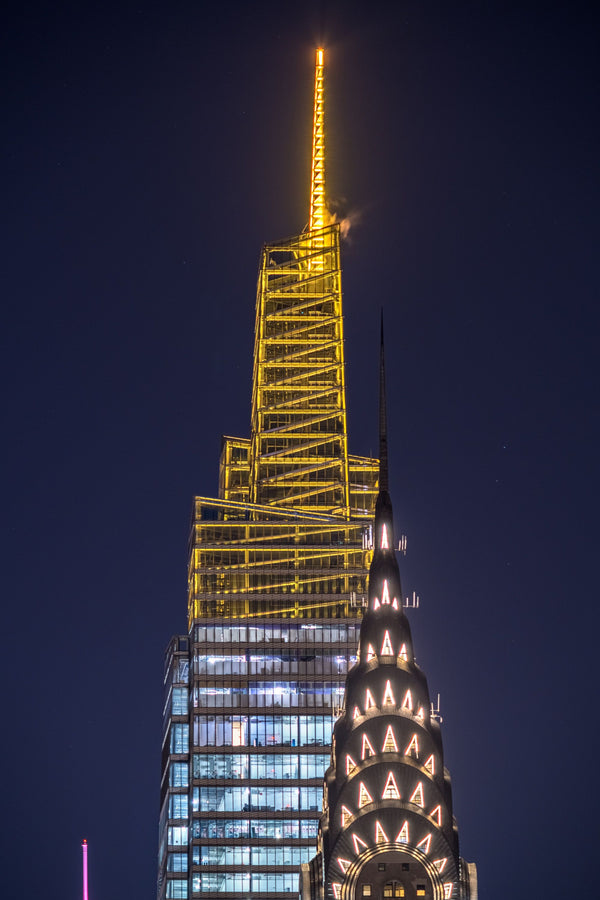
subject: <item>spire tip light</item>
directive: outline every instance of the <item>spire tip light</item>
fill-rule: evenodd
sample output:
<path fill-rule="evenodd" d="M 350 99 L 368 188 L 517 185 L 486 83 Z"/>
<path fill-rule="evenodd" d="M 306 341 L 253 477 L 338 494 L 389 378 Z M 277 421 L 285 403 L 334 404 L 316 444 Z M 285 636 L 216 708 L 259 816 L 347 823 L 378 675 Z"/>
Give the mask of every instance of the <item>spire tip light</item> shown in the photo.
<path fill-rule="evenodd" d="M 323 228 L 326 224 L 325 187 L 325 156 L 324 133 L 324 52 L 323 48 L 317 48 L 316 54 L 313 129 L 311 181 L 310 211 L 309 230 L 311 231 Z"/>

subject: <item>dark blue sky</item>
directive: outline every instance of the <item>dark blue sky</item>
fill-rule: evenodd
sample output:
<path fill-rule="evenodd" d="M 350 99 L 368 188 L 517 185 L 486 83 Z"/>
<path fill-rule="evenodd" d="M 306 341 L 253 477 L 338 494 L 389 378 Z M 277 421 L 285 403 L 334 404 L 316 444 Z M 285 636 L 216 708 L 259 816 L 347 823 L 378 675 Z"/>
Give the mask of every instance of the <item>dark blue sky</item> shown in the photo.
<path fill-rule="evenodd" d="M 164 646 L 186 623 L 186 551 L 192 496 L 216 492 L 220 434 L 248 435 L 256 273 L 261 243 L 301 231 L 307 218 L 314 45 L 322 41 L 328 50 L 327 95 L 328 186 L 341 211 L 358 215 L 343 257 L 350 448 L 355 453 L 375 452 L 378 318 L 385 307 L 390 413 L 391 486 L 399 528 L 408 535 L 409 554 L 401 562 L 405 591 L 418 591 L 422 608 L 411 617 L 416 649 L 433 693 L 441 692 L 446 761 L 451 771 L 463 854 L 477 863 L 484 900 L 594 896 L 597 825 L 597 754 L 594 750 L 597 636 L 598 276 L 598 23 L 590 5 L 514 2 L 283 3 L 107 3 L 34 3 L 10 10 L 2 40 L 5 93 L 3 321 L 4 455 L 4 736 L 3 895 L 52 900 L 80 897 L 80 840 L 90 841 L 91 900 L 154 897 Z"/>

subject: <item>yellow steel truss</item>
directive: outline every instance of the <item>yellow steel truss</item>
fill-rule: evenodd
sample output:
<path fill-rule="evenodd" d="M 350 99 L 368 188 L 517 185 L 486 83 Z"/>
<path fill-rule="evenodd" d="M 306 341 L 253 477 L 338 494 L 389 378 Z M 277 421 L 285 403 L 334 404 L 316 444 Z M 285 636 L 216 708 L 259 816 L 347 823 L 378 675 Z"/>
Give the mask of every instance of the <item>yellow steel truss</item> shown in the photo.
<path fill-rule="evenodd" d="M 350 514 L 344 372 L 342 305 L 339 242 L 339 226 L 332 225 L 320 230 L 321 246 L 315 248 L 311 232 L 264 247 L 258 283 L 252 405 L 252 428 L 249 489 L 251 502 L 346 516 Z"/>
<path fill-rule="evenodd" d="M 276 617 L 351 617 L 359 614 L 371 555 L 372 538 L 370 521 L 363 519 L 346 520 L 339 517 L 277 511 L 271 507 L 204 498 L 196 498 L 189 572 L 190 621 L 207 616 L 245 617 L 269 613 Z"/>
<path fill-rule="evenodd" d="M 249 502 L 249 467 L 250 439 L 239 438 L 227 436 L 223 438 L 219 471 L 219 498 L 244 503 Z M 350 513 L 351 517 L 370 518 L 374 512 L 374 503 L 378 490 L 378 459 L 348 454 Z"/>

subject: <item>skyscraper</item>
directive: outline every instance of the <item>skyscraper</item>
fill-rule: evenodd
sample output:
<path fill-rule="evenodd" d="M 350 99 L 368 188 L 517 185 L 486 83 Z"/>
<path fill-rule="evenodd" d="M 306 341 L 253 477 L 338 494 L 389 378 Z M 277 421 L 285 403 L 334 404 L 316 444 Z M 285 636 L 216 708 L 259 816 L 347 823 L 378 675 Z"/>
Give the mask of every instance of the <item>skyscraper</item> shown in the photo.
<path fill-rule="evenodd" d="M 308 226 L 300 235 L 264 246 L 258 276 L 250 438 L 223 437 L 217 498 L 196 497 L 190 545 L 188 633 L 172 638 L 166 657 L 162 763 L 158 898 L 279 897 L 298 891 L 298 867 L 313 857 L 321 808 L 323 775 L 329 763 L 332 728 L 342 702 L 345 676 L 354 662 L 372 547 L 372 516 L 377 489 L 378 460 L 349 455 L 347 443 L 339 225 L 331 221 L 325 205 L 324 53 L 316 51 L 312 159 Z"/>
<path fill-rule="evenodd" d="M 392 898 L 435 900 L 477 900 L 477 875 L 475 865 L 460 858 L 457 827 L 453 816 L 450 777 L 444 766 L 441 732 L 430 702 L 426 678 L 415 661 L 411 631 L 403 606 L 399 570 L 394 551 L 393 513 L 388 487 L 383 351 L 382 339 L 380 397 L 380 489 L 376 505 L 374 532 L 375 547 L 369 575 L 368 604 L 360 628 L 359 659 L 346 679 L 344 708 L 334 727 L 331 764 L 325 780 L 318 855 L 302 868 L 301 900 L 386 900 Z"/>

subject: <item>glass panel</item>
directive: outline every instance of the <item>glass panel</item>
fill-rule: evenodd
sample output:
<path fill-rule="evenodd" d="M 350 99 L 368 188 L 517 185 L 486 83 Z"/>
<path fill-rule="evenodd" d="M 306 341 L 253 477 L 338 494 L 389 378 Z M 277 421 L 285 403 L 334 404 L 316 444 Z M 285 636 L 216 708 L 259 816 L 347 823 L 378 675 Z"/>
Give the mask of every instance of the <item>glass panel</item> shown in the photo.
<path fill-rule="evenodd" d="M 167 881 L 166 890 L 166 897 L 170 900 L 185 900 L 188 896 L 188 885 L 186 880 L 175 879 Z"/>
<path fill-rule="evenodd" d="M 172 694 L 172 715 L 187 715 L 188 711 L 188 689 L 184 687 L 174 687 Z"/>
<path fill-rule="evenodd" d="M 168 844 L 171 846 L 187 846 L 188 840 L 188 830 L 187 826 L 169 826 L 168 831 Z"/>
<path fill-rule="evenodd" d="M 188 819 L 188 794 L 172 794 L 169 798 L 169 819 Z"/>
<path fill-rule="evenodd" d="M 188 872 L 188 857 L 187 853 L 169 853 L 167 861 L 167 871 L 174 872 Z"/>
<path fill-rule="evenodd" d="M 189 767 L 187 762 L 172 762 L 170 766 L 169 779 L 169 785 L 172 787 L 187 787 L 189 782 L 188 774 L 189 772 Z"/>
<path fill-rule="evenodd" d="M 173 723 L 171 727 L 170 742 L 170 752 L 173 753 L 180 754 L 189 752 L 189 725 L 182 723 Z"/>

